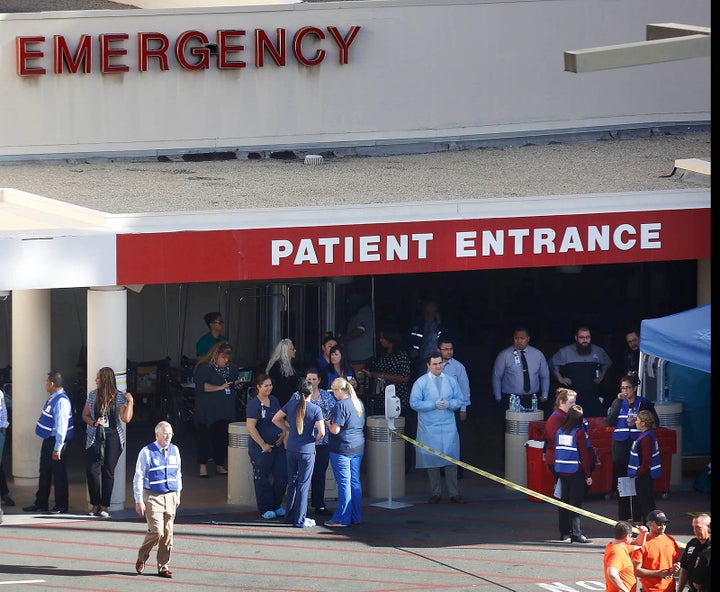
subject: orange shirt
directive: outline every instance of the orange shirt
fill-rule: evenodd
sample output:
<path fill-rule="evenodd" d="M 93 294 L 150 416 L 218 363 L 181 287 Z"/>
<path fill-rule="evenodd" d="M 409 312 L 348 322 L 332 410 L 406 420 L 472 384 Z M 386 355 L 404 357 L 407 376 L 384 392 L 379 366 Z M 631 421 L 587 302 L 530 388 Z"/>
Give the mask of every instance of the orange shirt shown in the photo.
<path fill-rule="evenodd" d="M 618 592 L 620 589 L 612 583 L 607 574 L 607 567 L 614 567 L 618 572 L 620 578 L 628 591 L 635 592 L 637 584 L 633 565 L 630 559 L 629 550 L 626 545 L 619 543 L 611 542 L 606 545 L 604 556 L 604 571 L 606 586 L 606 592 Z"/>
<path fill-rule="evenodd" d="M 673 563 L 679 560 L 681 553 L 676 541 L 670 536 L 663 533 L 659 536 L 647 539 L 644 545 L 632 552 L 631 557 L 632 562 L 639 562 L 641 567 L 652 570 L 667 569 L 672 567 Z M 675 581 L 673 577 L 664 578 L 656 577 L 640 577 L 639 579 L 645 592 L 673 592 L 675 588 Z"/>

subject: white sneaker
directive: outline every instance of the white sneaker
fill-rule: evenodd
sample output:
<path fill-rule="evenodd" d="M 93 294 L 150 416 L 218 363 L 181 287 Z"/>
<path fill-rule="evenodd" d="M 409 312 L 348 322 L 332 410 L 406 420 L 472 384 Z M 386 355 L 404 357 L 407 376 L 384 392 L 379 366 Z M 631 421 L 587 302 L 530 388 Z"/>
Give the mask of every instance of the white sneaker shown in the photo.
<path fill-rule="evenodd" d="M 303 525 L 303 528 L 307 528 L 314 527 L 316 526 L 316 522 L 312 519 L 308 518 L 306 518 Z"/>

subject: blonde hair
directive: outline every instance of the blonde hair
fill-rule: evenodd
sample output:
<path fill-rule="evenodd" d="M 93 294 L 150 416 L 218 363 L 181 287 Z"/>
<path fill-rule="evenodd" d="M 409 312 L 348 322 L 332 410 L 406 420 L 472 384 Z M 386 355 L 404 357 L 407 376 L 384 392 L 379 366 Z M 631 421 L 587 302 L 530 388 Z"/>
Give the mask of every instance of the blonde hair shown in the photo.
<path fill-rule="evenodd" d="M 649 410 L 640 410 L 636 418 L 636 422 L 641 421 L 649 431 L 657 428 L 654 418 L 652 414 Z"/>
<path fill-rule="evenodd" d="M 364 408 L 363 404 L 358 397 L 352 385 L 343 377 L 339 377 L 334 379 L 331 385 L 331 390 L 338 390 L 349 395 L 359 416 L 362 417 L 364 412 Z"/>
<path fill-rule="evenodd" d="M 556 391 L 555 402 L 555 407 L 558 407 L 562 404 L 568 402 L 571 398 L 575 398 L 577 401 L 577 394 L 574 390 L 563 387 L 558 387 Z"/>

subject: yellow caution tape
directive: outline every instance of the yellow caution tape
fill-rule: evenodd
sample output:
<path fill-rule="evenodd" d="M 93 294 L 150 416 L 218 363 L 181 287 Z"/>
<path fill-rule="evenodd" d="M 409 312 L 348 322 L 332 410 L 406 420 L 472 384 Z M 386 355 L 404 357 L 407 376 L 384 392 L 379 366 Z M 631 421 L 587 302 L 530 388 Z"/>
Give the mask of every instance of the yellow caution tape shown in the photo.
<path fill-rule="evenodd" d="M 548 496 L 507 480 L 498 476 L 448 456 L 421 443 L 395 430 L 388 428 L 390 433 L 409 442 L 415 446 L 463 468 L 510 488 L 532 496 L 554 505 L 571 511 L 591 519 L 613 526 L 619 521 L 617 520 L 605 517 L 561 501 L 553 497 Z M 640 531 L 633 525 L 633 532 L 639 535 Z M 677 541 L 679 547 L 684 548 L 685 544 Z"/>

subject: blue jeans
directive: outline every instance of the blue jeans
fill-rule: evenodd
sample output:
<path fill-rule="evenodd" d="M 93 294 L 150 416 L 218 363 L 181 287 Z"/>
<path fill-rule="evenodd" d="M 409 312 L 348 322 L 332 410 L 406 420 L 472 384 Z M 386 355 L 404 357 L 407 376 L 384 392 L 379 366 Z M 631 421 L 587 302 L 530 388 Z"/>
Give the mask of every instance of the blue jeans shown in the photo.
<path fill-rule="evenodd" d="M 332 518 L 332 522 L 339 522 L 345 525 L 358 524 L 362 521 L 361 511 L 362 489 L 360 475 L 360 467 L 364 452 L 351 455 L 344 455 L 330 452 L 330 461 L 338 488 L 338 504 Z"/>

